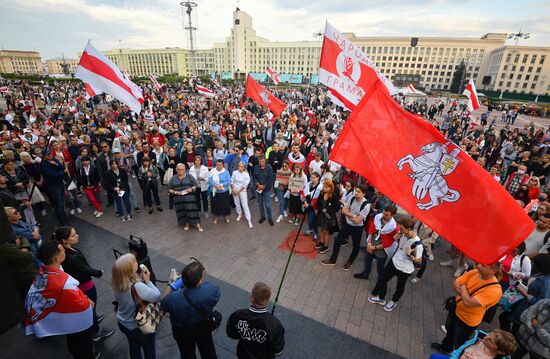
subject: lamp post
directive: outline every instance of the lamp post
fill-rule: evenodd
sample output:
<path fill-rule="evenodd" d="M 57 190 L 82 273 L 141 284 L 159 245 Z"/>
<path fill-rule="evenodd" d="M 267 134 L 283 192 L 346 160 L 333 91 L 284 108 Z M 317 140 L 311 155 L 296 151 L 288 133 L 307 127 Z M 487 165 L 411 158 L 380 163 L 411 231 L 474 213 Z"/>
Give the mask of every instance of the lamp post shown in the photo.
<path fill-rule="evenodd" d="M 512 52 L 511 50 L 510 54 L 514 54 L 518 51 L 517 50 L 518 43 L 520 39 L 527 39 L 530 37 L 530 33 L 523 33 L 521 27 L 518 33 L 512 33 L 508 34 L 507 39 L 515 40 L 514 46 Z M 501 90 L 500 94 L 499 99 L 503 99 L 504 88 L 504 86 Z"/>
<path fill-rule="evenodd" d="M 319 32 L 317 32 L 313 33 L 313 37 L 319 40 L 321 44 L 320 48 L 321 48 L 322 48 L 322 43 L 324 35 L 320 30 Z M 317 69 L 319 68 L 320 64 L 320 51 L 322 51 L 321 49 L 319 50 L 319 54 L 316 58 Z M 313 72 L 311 74 L 310 81 L 311 83 L 311 78 L 314 74 Z"/>

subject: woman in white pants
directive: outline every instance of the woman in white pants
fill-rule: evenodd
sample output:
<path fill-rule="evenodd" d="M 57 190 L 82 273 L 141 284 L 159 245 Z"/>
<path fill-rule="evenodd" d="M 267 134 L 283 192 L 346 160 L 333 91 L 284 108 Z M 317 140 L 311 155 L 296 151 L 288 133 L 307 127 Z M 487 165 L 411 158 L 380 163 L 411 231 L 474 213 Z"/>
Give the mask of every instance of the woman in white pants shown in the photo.
<path fill-rule="evenodd" d="M 246 171 L 246 167 L 244 162 L 240 162 L 238 165 L 238 170 L 233 172 L 231 179 L 231 187 L 232 193 L 236 208 L 237 215 L 236 221 L 241 221 L 243 210 L 246 219 L 248 220 L 248 224 L 250 228 L 253 228 L 250 211 L 248 204 L 247 192 L 247 188 L 250 182 L 250 174 Z"/>

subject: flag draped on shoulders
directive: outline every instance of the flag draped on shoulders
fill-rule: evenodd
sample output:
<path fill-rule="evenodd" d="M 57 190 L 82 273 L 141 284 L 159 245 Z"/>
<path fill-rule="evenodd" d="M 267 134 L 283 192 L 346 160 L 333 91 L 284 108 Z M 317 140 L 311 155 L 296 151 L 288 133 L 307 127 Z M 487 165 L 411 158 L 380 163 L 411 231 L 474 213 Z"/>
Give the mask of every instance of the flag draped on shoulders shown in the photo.
<path fill-rule="evenodd" d="M 468 257 L 478 262 L 486 264 L 493 263 L 503 256 L 510 248 L 514 248 L 532 232 L 534 224 L 505 189 L 468 155 L 441 134 L 429 123 L 401 108 L 388 93 L 382 82 L 378 82 L 365 96 L 349 117 L 330 155 L 330 159 L 360 174 L 388 197 L 454 245 Z"/>
<path fill-rule="evenodd" d="M 279 116 L 286 107 L 286 103 L 279 99 L 254 80 L 251 75 L 248 75 L 246 82 L 246 96 L 247 96 L 257 103 L 268 108 L 275 116 Z"/>
<path fill-rule="evenodd" d="M 391 94 L 395 94 L 396 90 L 391 82 L 378 70 L 374 64 L 363 52 L 360 48 L 355 45 L 341 33 L 333 27 L 327 21 L 325 29 L 319 68 L 319 82 L 327 86 L 332 90 L 331 94 L 334 96 L 349 109 L 353 110 L 368 90 L 379 80 L 381 80 L 385 89 Z"/>
<path fill-rule="evenodd" d="M 83 292 L 78 288 L 79 282 L 75 279 L 60 269 L 42 266 L 39 270 L 35 279 L 28 292 L 25 302 L 26 317 L 24 322 L 26 335 L 34 334 L 38 337 L 42 337 L 75 333 L 89 328 L 93 322 L 92 308 L 89 300 Z"/>
<path fill-rule="evenodd" d="M 141 104 L 131 87 L 118 67 L 109 59 L 94 48 L 89 41 L 82 55 L 75 73 L 75 76 L 99 91 L 110 95 L 129 107 L 133 111 L 137 113 L 141 112 Z"/>

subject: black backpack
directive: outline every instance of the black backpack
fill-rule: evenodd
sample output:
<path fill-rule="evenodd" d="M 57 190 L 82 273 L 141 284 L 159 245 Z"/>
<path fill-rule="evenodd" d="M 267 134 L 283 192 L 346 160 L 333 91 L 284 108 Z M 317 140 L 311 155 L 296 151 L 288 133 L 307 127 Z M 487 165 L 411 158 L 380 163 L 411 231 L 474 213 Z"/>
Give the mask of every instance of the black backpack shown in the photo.
<path fill-rule="evenodd" d="M 425 247 L 422 242 L 423 241 L 417 240 L 419 241 L 416 241 L 411 245 L 411 249 L 415 250 L 416 246 L 421 245 L 423 249 L 422 253 L 421 260 L 422 261 L 418 262 L 413 261 L 414 267 L 417 268 L 421 268 L 424 262 L 425 264 L 428 259 L 428 256 L 427 251 Z"/>

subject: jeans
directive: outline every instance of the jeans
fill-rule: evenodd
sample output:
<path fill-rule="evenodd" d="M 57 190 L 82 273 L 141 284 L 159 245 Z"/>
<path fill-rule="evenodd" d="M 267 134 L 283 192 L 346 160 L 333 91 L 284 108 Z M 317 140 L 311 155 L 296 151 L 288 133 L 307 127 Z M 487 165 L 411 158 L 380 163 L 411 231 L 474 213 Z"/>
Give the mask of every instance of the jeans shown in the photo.
<path fill-rule="evenodd" d="M 382 299 L 384 299 L 386 295 L 388 282 L 395 276 L 397 276 L 397 282 L 396 289 L 392 298 L 393 302 L 397 303 L 402 295 L 403 295 L 405 286 L 410 273 L 406 273 L 399 270 L 395 267 L 391 259 L 388 264 L 384 269 L 383 276 L 381 280 L 379 285 L 376 285 L 372 292 L 373 295 L 378 295 Z"/>
<path fill-rule="evenodd" d="M 66 334 L 67 341 L 67 345 L 68 349 L 72 356 L 76 359 L 93 359 L 92 331 L 90 326 L 90 328 L 84 330 L 76 333 Z"/>
<path fill-rule="evenodd" d="M 152 195 L 154 198 L 155 202 L 157 206 L 160 206 L 160 200 L 158 190 L 158 183 L 155 181 L 151 181 L 148 183 L 146 182 L 143 187 L 143 195 L 144 207 L 152 207 Z"/>
<path fill-rule="evenodd" d="M 421 264 L 421 266 L 418 271 L 416 275 L 416 277 L 420 279 L 423 275 L 426 269 L 427 265 L 427 260 L 423 260 Z"/>
<path fill-rule="evenodd" d="M 143 350 L 144 356 L 145 359 L 156 359 L 155 333 L 148 334 L 144 334 L 137 328 L 130 330 L 123 325 L 118 322 L 118 326 L 121 332 L 125 334 L 128 340 L 129 349 L 130 353 L 130 359 L 141 359 L 142 357 L 141 351 Z"/>
<path fill-rule="evenodd" d="M 265 213 L 267 210 L 267 218 L 272 221 L 272 216 L 270 200 L 270 191 L 265 190 L 261 193 L 257 193 L 258 203 L 260 210 L 261 219 L 266 217 L 266 213 Z"/>
<path fill-rule="evenodd" d="M 127 214 L 131 216 L 132 207 L 130 201 L 130 190 L 128 189 L 121 198 L 116 192 L 114 198 L 114 199 L 116 206 L 116 213 L 123 217 L 124 213 L 124 210 L 122 205 L 123 203 L 121 202 L 124 202 L 124 206 L 126 207 Z"/>
<path fill-rule="evenodd" d="M 93 287 L 88 290 L 83 292 L 88 298 L 96 304 L 96 305 L 93 306 L 93 324 L 91 328 L 92 332 L 93 333 L 97 333 L 99 330 L 99 325 L 97 321 L 96 306 L 97 308 L 97 290 L 95 286 L 95 284 Z"/>
<path fill-rule="evenodd" d="M 64 207 L 64 186 L 51 186 L 49 187 L 44 187 L 45 192 L 50 200 L 50 203 L 54 209 L 58 220 L 61 226 L 67 225 L 67 218 Z"/>
<path fill-rule="evenodd" d="M 376 286 L 380 284 L 382 279 L 385 265 L 387 257 L 381 257 L 373 253 L 366 252 L 364 262 L 364 270 L 362 273 L 363 276 L 367 278 L 370 276 L 372 265 L 373 260 L 377 261 L 376 262 L 377 276 Z"/>
<path fill-rule="evenodd" d="M 207 325 L 206 321 L 203 321 L 187 328 L 172 327 L 173 336 L 180 350 L 180 357 L 183 359 L 195 359 L 196 357 L 195 351 L 196 351 L 195 347 L 198 347 L 201 359 L 216 359 L 217 357 L 212 337 L 212 333 Z"/>
<path fill-rule="evenodd" d="M 277 193 L 278 202 L 279 208 L 279 215 L 284 216 L 284 211 L 287 210 L 288 206 L 288 199 L 284 197 L 286 190 L 282 190 L 278 189 L 276 193 Z"/>
<path fill-rule="evenodd" d="M 363 226 L 351 226 L 345 222 L 342 226 L 334 242 L 333 247 L 333 251 L 330 259 L 332 262 L 336 262 L 339 252 L 341 246 L 346 238 L 351 235 L 353 243 L 353 248 L 348 261 L 349 262 L 353 263 L 359 252 L 360 248 L 360 241 L 362 236 L 363 230 Z"/>
<path fill-rule="evenodd" d="M 307 212 L 308 222 L 308 226 L 310 231 L 312 231 L 314 235 L 318 235 L 317 223 L 317 219 L 315 211 L 312 207 L 311 209 L 308 208 Z"/>
<path fill-rule="evenodd" d="M 442 344 L 443 347 L 446 351 L 451 352 L 455 349 L 463 345 L 471 336 L 474 332 L 476 328 L 469 326 L 459 319 L 454 312 L 449 312 L 446 321 L 445 326 L 447 330 L 446 337 L 443 339 Z"/>

